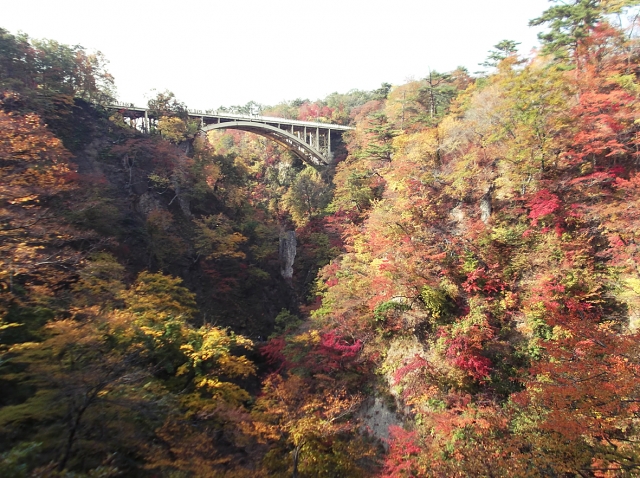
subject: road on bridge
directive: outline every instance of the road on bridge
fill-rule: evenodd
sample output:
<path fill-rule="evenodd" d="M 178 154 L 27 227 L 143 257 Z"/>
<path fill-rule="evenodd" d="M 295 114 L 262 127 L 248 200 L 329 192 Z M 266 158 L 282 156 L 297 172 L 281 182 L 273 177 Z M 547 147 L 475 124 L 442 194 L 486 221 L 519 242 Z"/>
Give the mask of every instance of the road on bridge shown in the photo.
<path fill-rule="evenodd" d="M 343 133 L 354 128 L 348 126 L 325 123 L 300 121 L 283 118 L 252 115 L 243 115 L 221 112 L 188 110 L 189 118 L 200 120 L 201 130 L 205 132 L 220 129 L 234 129 L 251 132 L 268 138 L 272 140 L 291 151 L 307 163 L 317 167 L 327 165 L 332 162 L 336 144 L 341 141 Z M 144 132 L 151 132 L 152 124 L 158 120 L 151 109 L 121 104 L 108 105 L 108 109 L 117 111 L 128 120 L 130 125 Z"/>

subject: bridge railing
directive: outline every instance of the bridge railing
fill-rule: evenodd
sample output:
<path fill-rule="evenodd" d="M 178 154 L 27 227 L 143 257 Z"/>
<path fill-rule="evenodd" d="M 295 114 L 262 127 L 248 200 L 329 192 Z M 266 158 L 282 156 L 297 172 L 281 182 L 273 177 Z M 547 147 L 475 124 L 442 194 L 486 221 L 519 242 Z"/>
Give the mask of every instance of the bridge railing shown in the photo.
<path fill-rule="evenodd" d="M 189 110 L 189 114 L 204 116 L 220 117 L 255 122 L 274 123 L 278 124 L 299 126 L 303 127 L 306 126 L 316 128 L 329 129 L 350 130 L 354 128 L 349 126 L 327 123 L 304 121 L 279 117 L 264 116 L 256 115 L 245 115 L 218 111 L 214 113 L 202 113 L 201 110 Z"/>
<path fill-rule="evenodd" d="M 188 114 L 192 116 L 226 118 L 244 121 L 283 124 L 304 127 L 308 127 L 339 130 L 349 130 L 354 128 L 347 126 L 328 123 L 305 121 L 279 117 L 263 116 L 251 114 L 240 114 L 211 109 L 187 109 Z M 107 107 L 127 109 L 138 111 L 148 111 L 149 108 L 136 106 L 132 103 L 117 101 Z"/>
<path fill-rule="evenodd" d="M 107 106 L 117 106 L 125 108 L 137 108 L 134 103 L 130 103 L 118 101 L 113 102 Z M 141 108 L 139 109 L 143 109 L 145 108 Z"/>

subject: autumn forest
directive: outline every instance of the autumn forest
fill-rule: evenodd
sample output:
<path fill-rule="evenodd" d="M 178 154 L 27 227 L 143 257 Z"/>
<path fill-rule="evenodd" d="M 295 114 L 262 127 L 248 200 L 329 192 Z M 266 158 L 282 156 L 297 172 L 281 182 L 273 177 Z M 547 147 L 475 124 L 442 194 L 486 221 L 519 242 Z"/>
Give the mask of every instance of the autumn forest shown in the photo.
<path fill-rule="evenodd" d="M 273 105 L 226 106 L 225 111 L 352 126 L 336 146 L 330 166 L 309 166 L 285 148 L 261 136 L 231 129 L 203 132 L 180 98 L 168 90 L 154 95 L 147 106 L 155 119 L 148 131 L 136 128 L 115 104 L 115 82 L 101 53 L 0 29 L 0 476 L 5 478 L 210 477 L 640 477 L 640 0 L 552 0 L 547 10 L 529 23 L 540 30 L 538 50 L 524 58 L 510 39 L 496 44 L 476 73 L 460 68 L 369 91 L 353 90 L 316 100 L 298 99 Z M 295 236 L 293 274 L 283 274 L 283 243 Z"/>

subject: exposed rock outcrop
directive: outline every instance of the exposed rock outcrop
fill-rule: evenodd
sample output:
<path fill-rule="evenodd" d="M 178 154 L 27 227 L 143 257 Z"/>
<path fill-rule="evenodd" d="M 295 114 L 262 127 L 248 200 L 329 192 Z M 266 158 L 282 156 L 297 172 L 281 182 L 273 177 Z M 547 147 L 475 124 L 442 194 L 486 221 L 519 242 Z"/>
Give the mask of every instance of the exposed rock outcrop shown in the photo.
<path fill-rule="evenodd" d="M 486 225 L 490 218 L 492 211 L 492 195 L 494 188 L 493 183 L 489 188 L 487 192 L 482 196 L 479 203 L 479 207 L 481 214 L 481 219 Z"/>
<path fill-rule="evenodd" d="M 289 230 L 290 231 L 285 231 L 280 234 L 279 251 L 279 255 L 281 267 L 281 273 L 282 277 L 288 280 L 291 280 L 293 275 L 293 266 L 296 254 L 296 248 L 297 244 L 295 231 Z"/>

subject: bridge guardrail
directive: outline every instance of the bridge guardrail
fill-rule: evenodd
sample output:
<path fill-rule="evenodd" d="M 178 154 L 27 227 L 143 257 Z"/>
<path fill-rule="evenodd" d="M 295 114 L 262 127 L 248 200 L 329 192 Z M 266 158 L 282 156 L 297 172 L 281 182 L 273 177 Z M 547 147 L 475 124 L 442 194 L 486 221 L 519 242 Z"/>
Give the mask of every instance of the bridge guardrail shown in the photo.
<path fill-rule="evenodd" d="M 274 117 L 255 115 L 251 115 L 223 112 L 216 110 L 187 109 L 188 114 L 192 116 L 209 117 L 218 117 L 229 118 L 253 122 L 274 123 L 305 127 L 321 128 L 326 129 L 341 130 L 345 131 L 354 129 L 353 127 L 329 123 L 311 122 L 278 117 Z M 116 109 L 129 109 L 137 111 L 148 111 L 149 108 L 136 106 L 132 103 L 118 101 L 106 106 Z"/>

